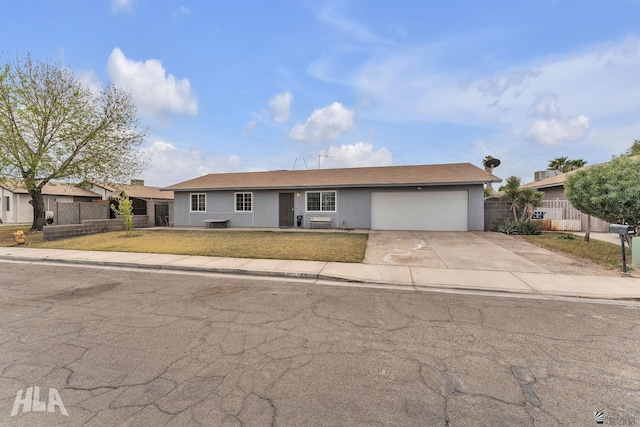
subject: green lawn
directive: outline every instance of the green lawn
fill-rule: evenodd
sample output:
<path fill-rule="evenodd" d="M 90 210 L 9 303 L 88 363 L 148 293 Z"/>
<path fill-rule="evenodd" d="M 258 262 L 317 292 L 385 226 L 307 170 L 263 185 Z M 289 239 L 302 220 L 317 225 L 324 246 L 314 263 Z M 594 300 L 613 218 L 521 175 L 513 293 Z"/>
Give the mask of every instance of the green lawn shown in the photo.
<path fill-rule="evenodd" d="M 32 236 L 27 233 L 27 246 L 39 248 L 48 248 L 108 251 L 139 252 L 243 258 L 305 260 L 347 262 L 363 262 L 368 234 L 341 232 L 299 232 L 210 230 L 206 231 L 162 230 L 134 230 L 134 237 L 126 237 L 123 231 L 91 235 L 43 243 L 41 235 Z"/>
<path fill-rule="evenodd" d="M 520 237 L 526 241 L 557 252 L 562 252 L 592 261 L 607 268 L 614 269 L 621 269 L 622 261 L 621 246 L 593 239 L 588 243 L 584 243 L 582 236 L 575 236 L 575 239 L 569 239 L 565 238 L 569 233 L 544 233 L 540 235 L 524 235 Z M 630 250 L 626 248 L 627 265 L 631 265 L 631 255 Z"/>

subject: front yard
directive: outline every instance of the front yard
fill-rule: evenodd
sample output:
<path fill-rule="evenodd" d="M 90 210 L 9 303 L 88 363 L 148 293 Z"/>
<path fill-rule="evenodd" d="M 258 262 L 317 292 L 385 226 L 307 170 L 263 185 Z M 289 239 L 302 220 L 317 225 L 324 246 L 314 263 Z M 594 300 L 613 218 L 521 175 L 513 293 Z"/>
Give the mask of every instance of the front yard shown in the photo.
<path fill-rule="evenodd" d="M 610 269 L 621 269 L 622 263 L 621 246 L 593 239 L 588 243 L 584 243 L 582 236 L 576 236 L 569 233 L 544 233 L 540 235 L 524 235 L 518 237 L 528 242 L 556 252 L 560 252 L 576 257 L 589 260 Z M 631 255 L 630 250 L 626 247 L 626 254 L 628 269 L 631 263 Z"/>
<path fill-rule="evenodd" d="M 37 248 L 49 248 L 106 251 L 137 252 L 241 258 L 303 260 L 346 262 L 361 263 L 364 257 L 368 234 L 357 233 L 323 232 L 238 231 L 224 230 L 216 231 L 186 230 L 143 230 L 139 229 L 134 231 L 134 236 L 129 238 L 122 231 L 91 235 L 49 242 L 42 241 L 42 233 L 26 234 L 27 246 Z M 13 244 L 12 232 L 19 227 L 13 227 L 5 232 L 4 227 L 0 231 L 0 246 L 9 246 Z"/>
<path fill-rule="evenodd" d="M 364 259 L 368 233 L 253 231 L 213 230 L 150 230 L 138 229 L 134 231 L 134 237 L 127 238 L 123 231 L 99 234 L 48 242 L 43 241 L 41 232 L 32 234 L 28 232 L 29 226 L 2 226 L 0 230 L 0 246 L 11 246 L 15 245 L 12 233 L 20 228 L 26 232 L 26 247 L 106 251 L 137 252 L 243 258 L 306 260 L 361 263 Z M 545 233 L 537 236 L 520 236 L 516 237 L 545 248 L 577 258 L 589 260 L 607 268 L 617 270 L 621 268 L 621 259 L 620 246 L 592 239 L 589 244 L 585 244 L 580 236 L 570 239 L 564 238 L 566 233 Z M 627 263 L 631 265 L 631 255 L 627 248 Z"/>

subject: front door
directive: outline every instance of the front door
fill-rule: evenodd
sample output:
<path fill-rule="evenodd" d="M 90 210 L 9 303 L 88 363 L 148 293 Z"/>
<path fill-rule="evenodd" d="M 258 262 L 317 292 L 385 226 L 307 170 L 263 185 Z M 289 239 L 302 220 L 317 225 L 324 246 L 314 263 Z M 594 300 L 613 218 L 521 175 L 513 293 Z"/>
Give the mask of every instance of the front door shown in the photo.
<path fill-rule="evenodd" d="M 279 193 L 279 227 L 294 227 L 294 193 Z"/>

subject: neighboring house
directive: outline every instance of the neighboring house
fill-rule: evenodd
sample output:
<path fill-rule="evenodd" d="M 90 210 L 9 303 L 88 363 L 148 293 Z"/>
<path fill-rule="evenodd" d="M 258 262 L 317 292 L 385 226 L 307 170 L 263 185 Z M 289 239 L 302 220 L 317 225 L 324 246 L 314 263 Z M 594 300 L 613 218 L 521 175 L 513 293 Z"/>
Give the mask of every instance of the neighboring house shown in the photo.
<path fill-rule="evenodd" d="M 175 226 L 203 227 L 206 219 L 229 219 L 229 227 L 295 227 L 301 215 L 301 227 L 310 227 L 311 218 L 331 218 L 331 228 L 364 229 L 468 231 L 484 229 L 484 184 L 488 182 L 501 182 L 499 178 L 469 163 L 453 164 L 305 170 L 210 174 L 164 188 L 175 193 Z"/>
<path fill-rule="evenodd" d="M 130 185 L 118 184 L 92 184 L 88 187 L 94 192 L 100 195 L 104 201 L 113 198 L 118 198 L 123 191 L 128 195 L 132 202 L 134 215 L 147 215 L 149 225 L 164 226 L 173 225 L 173 192 L 169 191 L 160 191 L 160 187 L 145 186 L 143 180 L 132 180 Z"/>
<path fill-rule="evenodd" d="M 0 183 L 0 198 L 1 202 L 0 211 L 0 218 L 3 223 L 31 223 L 33 220 L 33 208 L 30 203 L 31 197 L 20 181 L 11 179 Z M 56 202 L 62 203 L 83 202 L 87 202 L 96 199 L 100 199 L 99 195 L 91 191 L 66 183 L 59 183 L 51 182 L 44 186 L 42 192 L 44 200 L 45 211 L 51 212 L 54 211 Z"/>
<path fill-rule="evenodd" d="M 523 185 L 524 188 L 534 188 L 540 191 L 544 192 L 543 201 L 543 206 L 538 209 L 534 217 L 538 216 L 538 219 L 555 221 L 554 226 L 544 227 L 558 231 L 586 231 L 588 222 L 588 215 L 583 214 L 572 206 L 564 194 L 564 179 L 575 171 L 565 173 L 534 181 Z M 610 224 L 597 218 L 591 217 L 591 231 L 598 232 L 608 232 Z M 571 227 L 570 222 L 576 222 L 577 226 Z"/>

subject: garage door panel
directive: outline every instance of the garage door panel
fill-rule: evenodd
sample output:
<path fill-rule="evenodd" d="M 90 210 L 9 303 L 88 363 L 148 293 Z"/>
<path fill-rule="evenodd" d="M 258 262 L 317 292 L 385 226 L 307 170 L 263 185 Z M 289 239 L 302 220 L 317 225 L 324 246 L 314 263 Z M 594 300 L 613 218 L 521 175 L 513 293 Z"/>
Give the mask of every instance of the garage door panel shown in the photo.
<path fill-rule="evenodd" d="M 405 230 L 461 231 L 466 231 L 468 227 L 468 192 L 464 189 L 454 191 L 372 192 L 371 209 L 371 215 L 372 229 Z"/>

